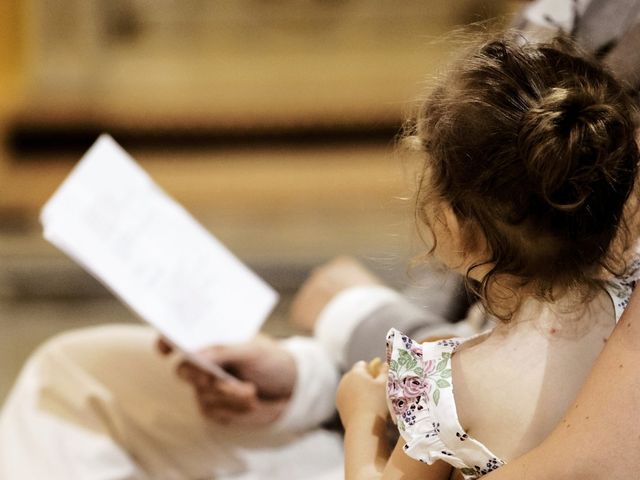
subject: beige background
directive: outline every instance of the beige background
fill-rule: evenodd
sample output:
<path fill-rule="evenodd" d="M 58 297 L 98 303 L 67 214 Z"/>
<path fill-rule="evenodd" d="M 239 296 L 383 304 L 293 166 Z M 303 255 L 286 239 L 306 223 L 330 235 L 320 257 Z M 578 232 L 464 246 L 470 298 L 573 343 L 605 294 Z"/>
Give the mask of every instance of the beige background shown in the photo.
<path fill-rule="evenodd" d="M 71 168 L 96 131 L 111 131 L 155 179 L 236 253 L 282 292 L 285 299 L 266 329 L 279 336 L 291 331 L 285 322 L 286 302 L 312 267 L 340 253 L 354 254 L 396 285 L 404 283 L 406 259 L 419 248 L 413 239 L 410 194 L 416 172 L 413 162 L 394 151 L 394 135 L 415 96 L 451 56 L 454 40 L 448 33 L 461 25 L 515 9 L 517 2 L 349 0 L 339 1 L 259 1 L 33 0 L 1 0 L 0 5 L 0 399 L 5 394 L 26 356 L 38 343 L 58 331 L 98 323 L 136 319 L 78 267 L 42 241 L 36 213 Z"/>

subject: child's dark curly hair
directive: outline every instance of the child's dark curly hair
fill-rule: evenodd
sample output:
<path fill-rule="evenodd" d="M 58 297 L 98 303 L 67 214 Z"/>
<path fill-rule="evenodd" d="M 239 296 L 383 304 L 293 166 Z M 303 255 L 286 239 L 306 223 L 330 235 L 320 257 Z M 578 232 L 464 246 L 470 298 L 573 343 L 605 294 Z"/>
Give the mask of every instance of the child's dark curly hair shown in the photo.
<path fill-rule="evenodd" d="M 598 63 L 577 50 L 568 40 L 559 39 L 543 44 L 528 44 L 515 36 L 489 41 L 466 57 L 438 85 L 421 106 L 408 131 L 409 138 L 425 155 L 426 161 L 417 199 L 417 216 L 428 226 L 434 198 L 447 201 L 463 226 L 466 245 L 472 248 L 480 236 L 486 244 L 487 258 L 467 269 L 467 277 L 482 264 L 490 268 L 476 289 L 488 311 L 507 321 L 515 308 L 498 309 L 500 285 L 512 293 L 524 285 L 530 286 L 538 297 L 552 301 L 559 291 L 577 290 L 589 297 L 602 284 L 603 270 L 618 274 L 624 267 L 621 252 L 631 239 L 624 211 L 635 184 L 639 154 L 635 138 L 634 103 L 619 82 Z"/>

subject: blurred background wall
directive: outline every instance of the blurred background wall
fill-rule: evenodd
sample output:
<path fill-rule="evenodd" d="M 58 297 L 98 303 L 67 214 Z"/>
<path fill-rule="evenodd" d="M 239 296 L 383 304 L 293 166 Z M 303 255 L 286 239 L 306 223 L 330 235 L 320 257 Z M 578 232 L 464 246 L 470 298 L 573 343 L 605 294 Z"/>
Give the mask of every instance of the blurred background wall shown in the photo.
<path fill-rule="evenodd" d="M 405 264 L 413 250 L 411 205 L 400 198 L 411 193 L 411 167 L 393 151 L 393 140 L 413 98 L 422 91 L 425 82 L 451 55 L 452 45 L 446 34 L 457 27 L 505 14 L 517 8 L 517 2 L 478 0 L 142 0 L 1 0 L 0 11 L 0 400 L 27 355 L 40 341 L 58 331 L 108 321 L 134 321 L 134 317 L 81 269 L 42 241 L 37 212 L 99 133 L 110 132 L 170 194 L 183 204 L 240 257 L 284 294 L 284 301 L 266 327 L 277 336 L 290 332 L 283 318 L 288 299 L 312 267 L 340 253 L 356 255 L 394 285 L 406 283 Z"/>

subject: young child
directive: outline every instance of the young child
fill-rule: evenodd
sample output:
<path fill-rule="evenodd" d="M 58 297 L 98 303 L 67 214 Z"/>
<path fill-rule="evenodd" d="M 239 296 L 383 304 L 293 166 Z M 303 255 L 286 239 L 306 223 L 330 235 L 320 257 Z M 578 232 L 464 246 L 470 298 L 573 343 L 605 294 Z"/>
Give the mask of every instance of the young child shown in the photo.
<path fill-rule="evenodd" d="M 418 194 L 418 215 L 431 231 L 434 242 L 430 253 L 445 265 L 466 275 L 487 313 L 497 320 L 494 330 L 468 339 L 443 340 L 422 345 L 392 329 L 387 337 L 388 371 L 372 377 L 363 362 L 356 364 L 339 385 L 337 403 L 345 429 L 345 479 L 476 479 L 537 446 L 561 422 L 623 310 L 634 283 L 639 264 L 626 254 L 635 239 L 636 227 L 630 224 L 637 205 L 635 183 L 639 154 L 634 135 L 634 104 L 623 88 L 602 66 L 575 50 L 568 41 L 559 39 L 550 44 L 525 44 L 521 39 L 505 37 L 485 44 L 462 60 L 423 103 L 408 139 L 424 154 L 425 164 Z M 402 437 L 391 454 L 385 434 L 388 409 Z"/>

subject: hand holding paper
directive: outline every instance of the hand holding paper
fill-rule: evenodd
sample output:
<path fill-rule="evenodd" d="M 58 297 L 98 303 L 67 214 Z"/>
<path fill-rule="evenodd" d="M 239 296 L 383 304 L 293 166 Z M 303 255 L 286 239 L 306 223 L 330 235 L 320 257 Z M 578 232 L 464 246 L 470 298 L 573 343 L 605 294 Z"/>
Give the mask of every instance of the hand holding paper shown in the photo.
<path fill-rule="evenodd" d="M 211 345 L 244 342 L 255 335 L 277 301 L 276 292 L 252 272 L 160 188 L 110 136 L 103 135 L 95 143 L 44 207 L 41 214 L 45 238 L 73 258 L 125 302 L 143 319 L 155 327 L 172 343 L 197 364 L 211 371 L 211 367 L 202 363 L 195 353 Z M 214 374 L 223 375 L 222 368 Z"/>

